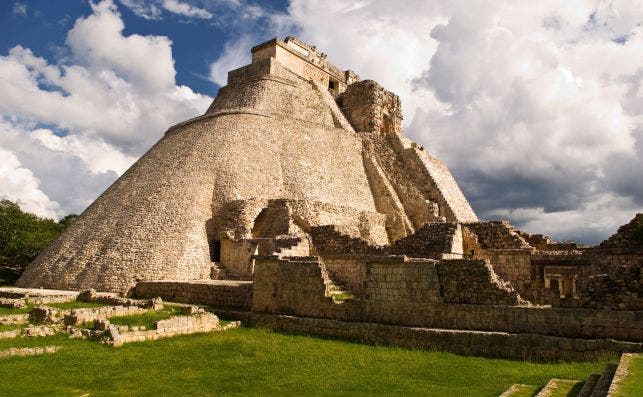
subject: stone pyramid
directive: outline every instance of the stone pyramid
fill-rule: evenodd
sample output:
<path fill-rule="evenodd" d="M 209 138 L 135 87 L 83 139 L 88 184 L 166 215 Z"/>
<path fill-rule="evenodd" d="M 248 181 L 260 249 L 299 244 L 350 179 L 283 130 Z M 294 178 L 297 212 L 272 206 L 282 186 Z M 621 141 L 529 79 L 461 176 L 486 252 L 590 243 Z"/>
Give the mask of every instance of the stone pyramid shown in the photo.
<path fill-rule="evenodd" d="M 252 48 L 252 64 L 228 73 L 228 81 L 205 114 L 171 127 L 159 141 L 95 201 L 73 224 L 26 269 L 17 286 L 68 289 L 94 288 L 103 291 L 128 292 L 138 281 L 166 279 L 191 280 L 211 278 L 214 267 L 240 277 L 252 277 L 252 255 L 286 252 L 302 255 L 315 254 L 306 233 L 313 226 L 334 225 L 345 233 L 384 246 L 411 234 L 428 222 L 470 222 L 478 220 L 446 166 L 402 135 L 400 98 L 369 80 L 362 81 L 355 73 L 338 69 L 327 61 L 326 55 L 290 36 L 283 41 L 275 39 Z"/>

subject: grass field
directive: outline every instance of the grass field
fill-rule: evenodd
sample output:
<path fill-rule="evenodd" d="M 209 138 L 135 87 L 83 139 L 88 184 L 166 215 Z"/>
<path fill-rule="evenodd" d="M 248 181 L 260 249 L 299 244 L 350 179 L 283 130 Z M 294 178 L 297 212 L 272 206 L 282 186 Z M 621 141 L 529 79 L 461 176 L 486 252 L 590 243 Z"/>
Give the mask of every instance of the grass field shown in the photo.
<path fill-rule="evenodd" d="M 0 340 L 0 350 L 10 347 L 56 345 L 64 346 L 62 350 L 52 355 L 0 358 L 1 392 L 7 395 L 115 396 L 204 395 L 374 395 L 483 396 L 496 396 L 515 382 L 543 387 L 550 378 L 585 379 L 590 372 L 600 372 L 605 362 L 546 364 L 459 356 L 446 353 L 415 351 L 280 334 L 261 329 L 242 328 L 229 331 L 177 337 L 150 342 L 128 344 L 120 348 L 112 348 L 89 341 L 67 339 L 64 335 L 34 339 Z"/>
<path fill-rule="evenodd" d="M 616 396 L 620 397 L 639 396 L 643 396 L 643 356 L 639 355 L 634 358 L 631 364 L 629 374 L 621 383 L 617 391 Z"/>

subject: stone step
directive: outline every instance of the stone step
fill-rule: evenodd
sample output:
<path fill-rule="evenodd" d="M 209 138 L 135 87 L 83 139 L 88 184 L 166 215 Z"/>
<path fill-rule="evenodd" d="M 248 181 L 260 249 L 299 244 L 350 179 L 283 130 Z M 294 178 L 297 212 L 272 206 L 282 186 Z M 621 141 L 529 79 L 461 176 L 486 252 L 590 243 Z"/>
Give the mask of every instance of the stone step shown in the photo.
<path fill-rule="evenodd" d="M 615 373 L 618 366 L 618 364 L 614 363 L 607 363 L 592 392 L 591 397 L 606 397 L 613 379 Z"/>
<path fill-rule="evenodd" d="M 607 396 L 612 396 L 616 394 L 619 387 L 622 381 L 629 375 L 630 369 L 631 364 L 635 357 L 641 357 L 641 354 L 631 353 L 623 353 L 620 358 L 619 363 L 612 380 L 608 391 Z"/>
<path fill-rule="evenodd" d="M 536 386 L 521 384 L 512 384 L 507 390 L 502 393 L 499 397 L 511 397 L 525 395 L 532 395 L 537 388 Z"/>
<path fill-rule="evenodd" d="M 597 382 L 601 375 L 599 374 L 594 373 L 589 375 L 582 387 L 577 397 L 590 397 L 594 389 Z"/>
<path fill-rule="evenodd" d="M 535 397 L 548 397 L 556 395 L 563 395 L 567 396 L 576 387 L 582 382 L 579 381 L 566 379 L 562 379 L 552 378 L 539 392 Z"/>

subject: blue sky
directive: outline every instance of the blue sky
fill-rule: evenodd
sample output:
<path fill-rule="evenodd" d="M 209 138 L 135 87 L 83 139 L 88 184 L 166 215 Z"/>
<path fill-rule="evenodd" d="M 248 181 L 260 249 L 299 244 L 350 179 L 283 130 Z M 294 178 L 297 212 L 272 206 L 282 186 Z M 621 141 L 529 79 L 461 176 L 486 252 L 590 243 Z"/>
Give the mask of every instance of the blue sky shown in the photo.
<path fill-rule="evenodd" d="M 643 209 L 643 0 L 541 0 L 537 4 L 507 0 L 404 1 L 372 0 L 323 1 L 172 0 L 2 1 L 0 5 L 0 197 L 16 201 L 27 211 L 54 218 L 81 211 L 161 137 L 168 126 L 203 113 L 225 81 L 227 72 L 250 62 L 250 47 L 272 38 L 294 35 L 326 52 L 331 63 L 377 81 L 401 97 L 404 116 L 404 134 L 447 163 L 481 219 L 507 219 L 525 231 L 545 233 L 559 240 L 573 239 L 596 244 Z"/>
<path fill-rule="evenodd" d="M 216 18 L 206 19 L 195 19 L 165 11 L 160 19 L 149 19 L 138 16 L 129 8 L 117 2 L 119 11 L 125 24 L 124 34 L 128 35 L 133 33 L 144 35 L 167 36 L 171 39 L 177 77 L 177 84 L 187 85 L 195 91 L 206 95 L 215 96 L 219 86 L 208 79 L 210 64 L 222 54 L 226 42 L 234 38 L 237 28 L 231 31 L 229 24 Z M 89 1 L 62 1 L 37 0 L 33 1 L 4 1 L 0 3 L 0 50 L 4 53 L 18 44 L 28 48 L 51 62 L 55 62 L 65 55 L 64 43 L 66 35 L 79 17 L 86 16 L 92 12 Z M 262 1 L 260 5 L 267 13 L 284 13 L 288 5 L 288 1 Z M 214 5 L 210 8 L 213 13 L 234 17 L 229 7 Z M 256 36 L 266 40 L 274 37 L 274 33 L 267 31 Z M 23 4 L 26 15 L 21 13 Z"/>

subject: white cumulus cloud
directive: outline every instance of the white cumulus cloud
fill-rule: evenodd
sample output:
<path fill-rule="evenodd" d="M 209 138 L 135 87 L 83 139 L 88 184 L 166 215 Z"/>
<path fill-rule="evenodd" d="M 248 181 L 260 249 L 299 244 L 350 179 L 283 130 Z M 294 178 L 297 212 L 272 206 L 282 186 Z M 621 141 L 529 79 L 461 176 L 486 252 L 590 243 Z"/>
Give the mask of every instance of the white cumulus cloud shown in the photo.
<path fill-rule="evenodd" d="M 41 191 L 40 186 L 40 182 L 29 169 L 22 166 L 15 154 L 0 147 L 0 181 L 0 198 L 10 200 L 17 203 L 23 210 L 47 218 L 56 218 L 58 206 L 56 202 L 51 201 L 46 194 Z"/>

